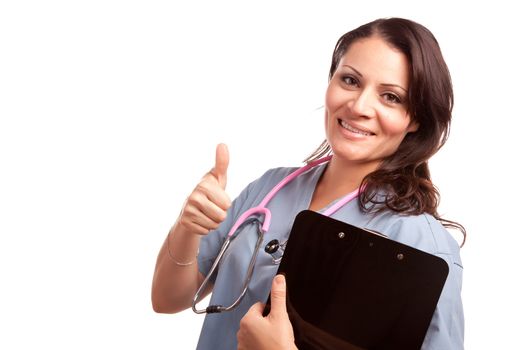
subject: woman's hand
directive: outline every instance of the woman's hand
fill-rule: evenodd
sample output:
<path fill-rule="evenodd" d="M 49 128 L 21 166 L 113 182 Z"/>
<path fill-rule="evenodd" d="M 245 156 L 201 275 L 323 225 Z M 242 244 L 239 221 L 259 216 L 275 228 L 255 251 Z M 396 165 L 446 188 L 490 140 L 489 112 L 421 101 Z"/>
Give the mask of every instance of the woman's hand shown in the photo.
<path fill-rule="evenodd" d="M 223 144 L 218 144 L 216 151 L 216 159 L 214 168 L 204 176 L 187 199 L 178 220 L 177 225 L 184 231 L 201 235 L 206 235 L 209 231 L 218 227 L 221 222 L 225 219 L 227 210 L 231 206 L 231 201 L 225 190 L 227 179 L 227 172 L 229 161 L 229 155 L 227 146 Z"/>
<path fill-rule="evenodd" d="M 286 304 L 286 282 L 283 275 L 277 275 L 273 281 L 271 291 L 271 310 L 268 316 L 264 317 L 262 315 L 265 304 L 259 303 L 254 304 L 240 322 L 240 328 L 237 335 L 238 343 L 238 350 L 282 350 L 297 349 L 294 343 L 294 335 L 292 326 L 287 313 Z"/>

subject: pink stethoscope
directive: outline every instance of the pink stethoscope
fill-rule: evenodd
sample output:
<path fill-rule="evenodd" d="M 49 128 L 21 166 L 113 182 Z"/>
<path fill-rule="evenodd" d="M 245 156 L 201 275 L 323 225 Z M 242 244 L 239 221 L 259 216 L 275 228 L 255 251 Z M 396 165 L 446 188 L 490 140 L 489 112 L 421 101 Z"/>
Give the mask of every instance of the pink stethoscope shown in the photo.
<path fill-rule="evenodd" d="M 247 291 L 254 268 L 258 252 L 263 240 L 263 236 L 269 230 L 272 215 L 270 211 L 266 206 L 279 190 L 301 174 L 322 163 L 329 161 L 332 156 L 328 156 L 312 162 L 298 169 L 290 174 L 277 184 L 264 198 L 258 206 L 249 209 L 240 216 L 230 230 L 212 266 L 195 295 L 193 300 L 192 307 L 193 311 L 198 314 L 207 313 L 218 313 L 234 309 L 241 301 Z M 245 284 L 239 296 L 231 305 L 226 307 L 221 305 L 210 305 L 205 309 L 199 310 L 195 307 L 199 298 L 203 293 L 211 276 L 228 247 L 230 243 L 234 238 L 234 233 L 252 216 L 258 216 L 264 215 L 263 223 L 256 219 L 259 224 L 258 237 L 252 257 L 247 271 Z M 359 188 L 358 188 L 341 199 L 324 211 L 323 215 L 330 216 L 339 209 L 359 195 Z M 274 259 L 274 263 L 281 260 Z"/>

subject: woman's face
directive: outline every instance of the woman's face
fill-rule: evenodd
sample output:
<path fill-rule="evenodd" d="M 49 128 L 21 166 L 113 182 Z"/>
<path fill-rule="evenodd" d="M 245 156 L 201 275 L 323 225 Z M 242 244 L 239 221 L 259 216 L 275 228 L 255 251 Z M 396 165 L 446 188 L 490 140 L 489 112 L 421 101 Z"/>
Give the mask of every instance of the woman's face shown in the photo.
<path fill-rule="evenodd" d="M 412 121 L 407 111 L 407 102 L 409 82 L 409 63 L 403 53 L 390 47 L 384 40 L 378 37 L 371 37 L 355 41 L 340 60 L 338 67 L 329 83 L 326 94 L 326 136 L 335 156 L 352 162 L 365 163 L 377 166 L 386 157 L 394 153 L 407 133 L 417 130 L 418 124 Z"/>

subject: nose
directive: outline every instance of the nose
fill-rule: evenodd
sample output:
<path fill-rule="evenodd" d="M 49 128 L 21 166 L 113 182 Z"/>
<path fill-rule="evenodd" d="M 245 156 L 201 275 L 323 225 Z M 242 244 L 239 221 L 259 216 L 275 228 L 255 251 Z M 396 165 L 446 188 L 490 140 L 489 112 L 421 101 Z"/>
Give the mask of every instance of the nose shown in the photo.
<path fill-rule="evenodd" d="M 374 94 L 372 90 L 364 89 L 357 92 L 353 99 L 349 100 L 349 108 L 356 116 L 369 118 L 373 116 L 374 112 Z"/>

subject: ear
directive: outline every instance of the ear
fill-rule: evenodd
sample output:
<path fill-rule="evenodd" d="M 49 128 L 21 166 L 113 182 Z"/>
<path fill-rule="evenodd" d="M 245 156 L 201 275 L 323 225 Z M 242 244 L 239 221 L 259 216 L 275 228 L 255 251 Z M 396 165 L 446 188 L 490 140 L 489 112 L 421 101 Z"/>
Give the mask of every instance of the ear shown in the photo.
<path fill-rule="evenodd" d="M 419 127 L 419 123 L 414 120 L 411 120 L 409 126 L 408 124 L 407 133 L 413 132 L 415 132 L 417 131 Z"/>

